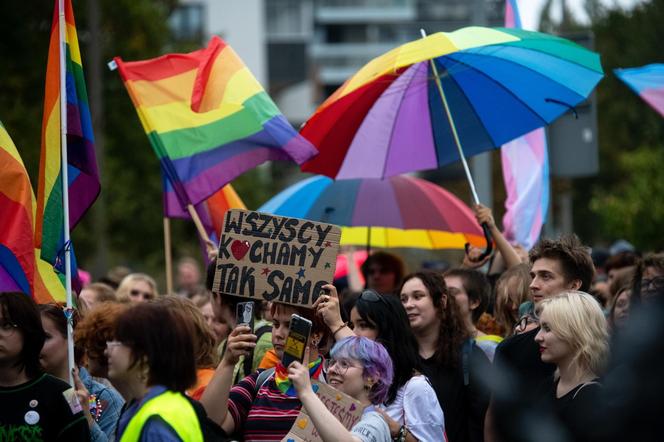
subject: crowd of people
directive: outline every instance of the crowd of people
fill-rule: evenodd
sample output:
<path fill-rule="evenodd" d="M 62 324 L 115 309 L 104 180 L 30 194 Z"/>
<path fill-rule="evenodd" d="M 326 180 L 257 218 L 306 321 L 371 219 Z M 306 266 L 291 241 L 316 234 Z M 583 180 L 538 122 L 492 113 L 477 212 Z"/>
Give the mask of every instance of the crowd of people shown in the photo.
<path fill-rule="evenodd" d="M 58 304 L 36 304 L 22 293 L 0 293 L 0 440 L 109 441 L 280 441 L 289 433 L 302 409 L 306 411 L 322 441 L 445 441 L 449 442 L 658 440 L 658 413 L 663 404 L 664 383 L 659 371 L 664 330 L 664 253 L 640 253 L 624 241 L 607 251 L 590 250 L 574 235 L 542 240 L 529 253 L 508 243 L 497 228 L 488 208 L 476 207 L 478 221 L 488 223 L 498 249 L 492 256 L 477 260 L 481 250 L 470 248 L 462 262 L 443 271 L 419 269 L 409 274 L 399 256 L 381 250 L 370 255 L 358 270 L 349 269 L 348 278 L 325 285 L 312 308 L 256 300 L 252 320 L 237 323 L 236 306 L 247 299 L 212 291 L 216 259 L 201 273 L 195 260 L 183 259 L 178 265 L 178 290 L 172 294 L 161 294 L 153 277 L 119 268 L 82 289 L 73 310 Z M 365 406 L 361 419 L 348 429 L 317 396 L 315 383 L 326 383 Z M 281 364 L 293 313 L 309 320 L 313 324 L 302 363 Z M 69 367 L 67 325 L 74 327 L 74 368 Z"/>

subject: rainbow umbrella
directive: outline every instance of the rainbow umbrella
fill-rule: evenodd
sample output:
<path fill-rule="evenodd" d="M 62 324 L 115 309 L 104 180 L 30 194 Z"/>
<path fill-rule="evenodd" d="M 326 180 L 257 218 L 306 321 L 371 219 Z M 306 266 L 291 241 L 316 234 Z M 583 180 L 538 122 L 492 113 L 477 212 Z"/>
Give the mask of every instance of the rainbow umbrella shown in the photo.
<path fill-rule="evenodd" d="M 341 245 L 360 245 L 372 247 L 404 247 L 430 249 L 461 249 L 467 243 L 484 245 L 483 232 L 476 223 L 473 213 L 461 200 L 435 184 L 415 177 L 399 176 L 384 179 L 353 179 L 336 181 L 324 176 L 314 176 L 299 182 L 282 191 L 257 210 L 283 216 L 302 218 L 345 226 L 342 230 Z"/>
<path fill-rule="evenodd" d="M 517 29 L 470 27 L 450 33 L 436 33 L 400 46 L 372 60 L 351 77 L 320 106 L 301 129 L 301 134 L 315 145 L 320 153 L 303 164 L 302 170 L 340 179 L 355 178 L 381 178 L 421 170 L 432 169 L 464 159 L 463 153 L 472 155 L 496 148 L 515 138 L 551 122 L 585 99 L 603 76 L 599 55 L 565 39 L 545 34 Z"/>
<path fill-rule="evenodd" d="M 645 101 L 662 116 L 664 117 L 664 64 L 651 64 L 637 68 L 615 69 L 614 73 Z"/>
<path fill-rule="evenodd" d="M 511 140 L 549 123 L 585 99 L 604 75 L 598 55 L 564 38 L 519 29 L 470 27 L 450 33 L 437 33 L 398 47 L 372 60 L 351 77 L 321 105 L 301 129 L 301 134 L 315 145 L 320 154 L 303 164 L 302 170 L 340 179 L 357 178 L 381 178 L 419 170 L 435 168 L 461 160 L 475 203 L 479 200 L 465 157 L 499 147 Z M 488 226 L 483 226 L 488 245 L 483 256 L 490 254 L 491 241 Z"/>

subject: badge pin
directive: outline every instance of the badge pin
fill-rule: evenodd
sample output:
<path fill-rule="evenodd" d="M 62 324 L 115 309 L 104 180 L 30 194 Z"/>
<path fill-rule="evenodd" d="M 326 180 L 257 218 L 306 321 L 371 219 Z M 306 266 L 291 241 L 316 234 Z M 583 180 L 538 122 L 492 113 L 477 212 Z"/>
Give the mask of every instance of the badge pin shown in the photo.
<path fill-rule="evenodd" d="M 32 409 L 33 408 L 37 407 L 38 403 L 39 402 L 35 399 L 31 400 L 30 399 L 29 405 Z"/>
<path fill-rule="evenodd" d="M 35 411 L 34 410 L 30 410 L 25 414 L 24 419 L 26 423 L 30 425 L 34 425 L 38 423 L 40 419 L 40 415 Z"/>

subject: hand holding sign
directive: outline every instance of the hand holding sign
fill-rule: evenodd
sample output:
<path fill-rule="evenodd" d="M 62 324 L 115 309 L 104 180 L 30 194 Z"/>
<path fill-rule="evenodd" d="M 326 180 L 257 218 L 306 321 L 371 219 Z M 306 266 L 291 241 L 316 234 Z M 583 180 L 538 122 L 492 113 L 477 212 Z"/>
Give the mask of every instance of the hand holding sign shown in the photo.
<path fill-rule="evenodd" d="M 213 288 L 215 292 L 259 300 L 273 301 L 300 306 L 311 307 L 318 297 L 322 287 L 333 279 L 341 232 L 339 226 L 294 218 L 281 217 L 247 210 L 233 209 L 226 213 L 222 229 Z"/>

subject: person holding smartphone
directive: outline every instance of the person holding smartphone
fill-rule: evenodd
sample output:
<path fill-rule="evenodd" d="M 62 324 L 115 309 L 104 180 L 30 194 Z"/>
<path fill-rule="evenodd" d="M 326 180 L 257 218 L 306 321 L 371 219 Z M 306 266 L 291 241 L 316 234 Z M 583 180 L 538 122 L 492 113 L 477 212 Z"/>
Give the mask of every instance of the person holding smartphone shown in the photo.
<path fill-rule="evenodd" d="M 244 378 L 236 386 L 232 385 L 233 368 L 240 358 L 249 354 L 256 345 L 256 335 L 251 332 L 251 328 L 245 325 L 238 325 L 229 336 L 225 353 L 201 400 L 210 418 L 219 424 L 229 434 L 233 434 L 241 440 L 249 441 L 260 440 L 282 440 L 293 426 L 301 408 L 302 404 L 288 375 L 287 368 L 281 363 L 274 369 L 258 370 Z M 285 348 L 289 347 L 289 353 L 293 354 L 290 347 L 297 347 L 297 342 L 287 342 L 294 314 L 311 323 L 311 330 L 302 348 L 308 348 L 310 354 L 302 362 L 308 369 L 311 378 L 324 382 L 322 354 L 327 350 L 329 332 L 326 325 L 314 316 L 313 310 L 280 303 L 273 303 L 271 309 L 272 319 L 272 342 L 279 358 L 283 360 Z"/>

